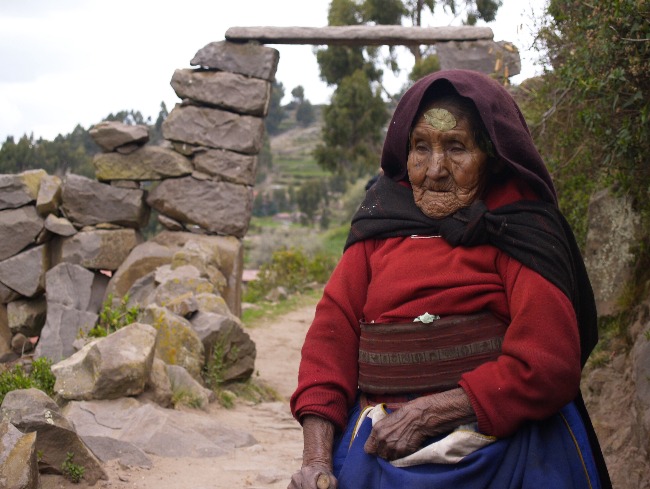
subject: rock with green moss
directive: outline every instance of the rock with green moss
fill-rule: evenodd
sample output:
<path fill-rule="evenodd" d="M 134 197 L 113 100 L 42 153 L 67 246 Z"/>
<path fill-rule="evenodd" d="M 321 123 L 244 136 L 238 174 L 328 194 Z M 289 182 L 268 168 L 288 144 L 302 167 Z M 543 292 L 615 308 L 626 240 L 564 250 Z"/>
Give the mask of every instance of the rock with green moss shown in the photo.
<path fill-rule="evenodd" d="M 48 175 L 43 169 L 30 170 L 17 174 L 6 174 L 0 175 L 0 209 L 8 209 L 21 207 L 32 202 L 36 201 L 41 182 L 41 180 Z"/>
<path fill-rule="evenodd" d="M 40 485 L 36 445 L 36 433 L 22 433 L 6 420 L 1 420 L 0 425 L 0 480 L 5 488 L 38 489 Z"/>
<path fill-rule="evenodd" d="M 155 349 L 155 355 L 169 365 L 178 365 L 183 367 L 197 380 L 201 380 L 201 373 L 205 360 L 203 343 L 188 320 L 174 314 L 166 308 L 154 305 L 150 305 L 144 309 L 140 321 L 152 325 L 157 331 L 157 337 Z"/>
<path fill-rule="evenodd" d="M 59 396 L 67 400 L 112 399 L 121 397 L 137 395 L 143 392 L 150 373 L 154 355 L 157 330 L 148 324 L 134 323 L 120 329 L 104 338 L 93 341 L 68 358 L 52 366 L 52 371 L 56 377 L 54 389 Z"/>

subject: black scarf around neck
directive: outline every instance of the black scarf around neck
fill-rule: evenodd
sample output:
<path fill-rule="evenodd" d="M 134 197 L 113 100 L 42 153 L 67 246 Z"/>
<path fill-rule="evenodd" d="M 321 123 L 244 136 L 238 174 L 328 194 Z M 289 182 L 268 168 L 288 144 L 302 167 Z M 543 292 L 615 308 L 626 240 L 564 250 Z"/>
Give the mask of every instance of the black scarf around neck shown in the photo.
<path fill-rule="evenodd" d="M 353 219 L 345 250 L 357 241 L 415 235 L 441 235 L 450 245 L 468 247 L 486 244 L 494 246 L 542 276 L 561 290 L 572 302 L 578 319 L 581 347 L 581 363 L 583 367 L 597 340 L 596 311 L 594 298 L 583 260 L 573 234 L 567 222 L 554 204 L 540 201 L 521 201 L 491 210 L 481 201 L 474 202 L 471 206 L 443 219 L 432 219 L 423 214 L 414 202 L 412 190 L 382 175 L 367 192 L 364 200 Z"/>

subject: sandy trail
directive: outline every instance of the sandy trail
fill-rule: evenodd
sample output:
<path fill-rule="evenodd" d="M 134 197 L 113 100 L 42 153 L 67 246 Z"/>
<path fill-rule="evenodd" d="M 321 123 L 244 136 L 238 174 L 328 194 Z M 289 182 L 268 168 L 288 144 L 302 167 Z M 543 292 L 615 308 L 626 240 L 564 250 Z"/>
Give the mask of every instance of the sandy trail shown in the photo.
<path fill-rule="evenodd" d="M 41 475 L 42 489 L 81 489 L 91 487 L 98 489 L 108 488 L 161 489 L 287 488 L 291 474 L 299 468 L 302 454 L 302 433 L 299 425 L 291 416 L 287 400 L 295 388 L 301 347 L 307 330 L 314 316 L 315 305 L 308 305 L 270 321 L 261 321 L 253 328 L 246 329 L 257 346 L 256 369 L 260 379 L 273 388 L 283 397 L 284 401 L 256 404 L 239 402 L 234 409 L 225 409 L 213 402 L 205 415 L 222 421 L 224 426 L 245 431 L 253 435 L 258 443 L 252 446 L 237 449 L 225 456 L 209 458 L 166 458 L 151 456 L 153 467 L 148 469 L 122 467 L 115 461 L 105 465 L 109 479 L 90 486 L 84 483 L 74 484 L 60 476 Z"/>

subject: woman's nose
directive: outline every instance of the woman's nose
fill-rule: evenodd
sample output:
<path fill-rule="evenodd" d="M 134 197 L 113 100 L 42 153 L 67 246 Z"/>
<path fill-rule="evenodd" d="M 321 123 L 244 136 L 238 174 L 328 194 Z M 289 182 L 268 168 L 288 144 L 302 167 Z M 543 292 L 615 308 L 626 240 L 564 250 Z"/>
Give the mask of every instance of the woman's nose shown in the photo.
<path fill-rule="evenodd" d="M 446 159 L 443 151 L 433 151 L 427 166 L 427 170 L 426 174 L 428 178 L 435 179 L 443 178 L 448 175 L 448 171 L 446 165 Z"/>

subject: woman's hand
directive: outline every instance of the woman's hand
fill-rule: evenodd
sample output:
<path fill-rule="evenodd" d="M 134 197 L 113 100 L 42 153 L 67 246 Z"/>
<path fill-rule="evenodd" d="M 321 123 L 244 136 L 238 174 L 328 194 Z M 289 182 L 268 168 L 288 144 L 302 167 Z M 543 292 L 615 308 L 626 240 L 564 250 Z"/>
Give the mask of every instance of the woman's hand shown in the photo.
<path fill-rule="evenodd" d="M 304 443 L 302 468 L 292 476 L 288 489 L 335 489 L 339 486 L 332 472 L 332 454 L 335 426 L 329 421 L 318 416 L 307 415 L 302 420 Z"/>
<path fill-rule="evenodd" d="M 420 449 L 427 438 L 432 436 L 451 431 L 460 425 L 475 421 L 476 417 L 468 397 L 460 387 L 446 392 L 421 397 L 409 402 L 380 421 L 375 424 L 364 446 L 366 453 L 376 455 L 387 460 L 394 460 L 411 454 Z"/>
<path fill-rule="evenodd" d="M 335 489 L 338 487 L 338 483 L 330 469 L 320 466 L 303 466 L 300 471 L 293 474 L 290 485 L 289 484 L 288 489 Z"/>

